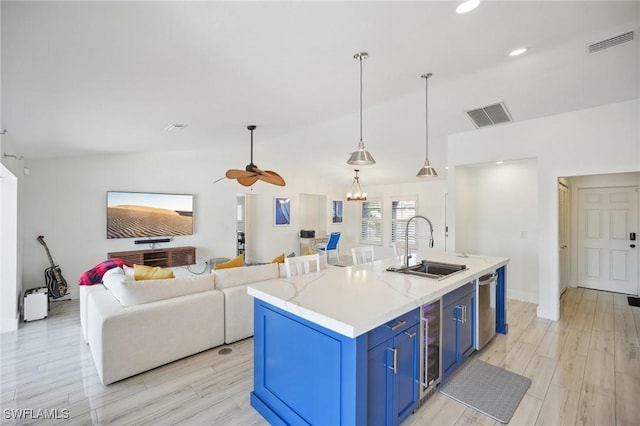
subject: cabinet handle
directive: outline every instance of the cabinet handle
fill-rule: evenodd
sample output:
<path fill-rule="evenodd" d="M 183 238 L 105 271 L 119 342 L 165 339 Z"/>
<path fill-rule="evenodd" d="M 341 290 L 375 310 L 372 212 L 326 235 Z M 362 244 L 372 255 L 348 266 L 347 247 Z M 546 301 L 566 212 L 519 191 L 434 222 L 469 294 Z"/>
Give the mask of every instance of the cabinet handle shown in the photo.
<path fill-rule="evenodd" d="M 399 321 L 395 324 L 392 326 L 387 325 L 387 327 L 391 329 L 393 331 L 401 327 L 406 324 L 406 321 L 400 320 L 402 321 Z"/>
<path fill-rule="evenodd" d="M 416 332 L 409 332 L 405 331 L 405 334 L 410 338 L 414 338 L 416 334 Z"/>
<path fill-rule="evenodd" d="M 454 321 L 461 322 L 462 322 L 462 308 L 464 308 L 460 305 L 456 305 L 454 315 Z"/>
<path fill-rule="evenodd" d="M 393 365 L 388 367 L 394 372 L 394 374 L 397 373 L 397 349 L 393 348 L 386 348 L 389 350 L 393 353 Z"/>
<path fill-rule="evenodd" d="M 462 306 L 463 310 L 463 323 L 466 323 L 467 321 L 467 305 L 464 305 Z"/>

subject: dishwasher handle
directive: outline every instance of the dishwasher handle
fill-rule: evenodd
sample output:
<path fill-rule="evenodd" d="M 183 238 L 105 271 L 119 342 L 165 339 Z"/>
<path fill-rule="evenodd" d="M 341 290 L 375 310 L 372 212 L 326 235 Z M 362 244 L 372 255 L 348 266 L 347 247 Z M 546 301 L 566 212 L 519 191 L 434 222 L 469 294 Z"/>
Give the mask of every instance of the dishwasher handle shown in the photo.
<path fill-rule="evenodd" d="M 497 279 L 497 274 L 498 273 L 495 272 L 481 276 L 478 280 L 478 285 L 482 286 L 495 283 Z"/>

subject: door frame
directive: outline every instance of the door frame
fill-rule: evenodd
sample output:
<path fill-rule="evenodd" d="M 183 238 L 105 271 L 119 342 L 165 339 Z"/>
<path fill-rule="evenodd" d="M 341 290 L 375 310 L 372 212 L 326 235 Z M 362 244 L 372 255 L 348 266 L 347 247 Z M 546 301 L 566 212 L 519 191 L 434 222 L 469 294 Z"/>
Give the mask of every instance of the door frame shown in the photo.
<path fill-rule="evenodd" d="M 560 290 L 559 294 L 561 296 L 571 284 L 572 280 L 571 260 L 572 254 L 572 248 L 571 239 L 572 235 L 571 228 L 571 210 L 572 206 L 571 199 L 571 189 L 568 184 L 559 179 L 558 182 L 558 212 L 559 218 L 558 223 L 559 267 L 558 274 Z M 561 237 L 563 232 L 563 223 L 566 241 L 566 258 L 563 259 L 562 248 L 562 241 Z M 563 213 L 560 193 L 564 191 L 565 193 L 565 208 L 564 212 L 565 216 L 564 222 L 561 217 Z M 566 268 L 566 279 L 565 286 L 563 289 L 563 268 Z"/>

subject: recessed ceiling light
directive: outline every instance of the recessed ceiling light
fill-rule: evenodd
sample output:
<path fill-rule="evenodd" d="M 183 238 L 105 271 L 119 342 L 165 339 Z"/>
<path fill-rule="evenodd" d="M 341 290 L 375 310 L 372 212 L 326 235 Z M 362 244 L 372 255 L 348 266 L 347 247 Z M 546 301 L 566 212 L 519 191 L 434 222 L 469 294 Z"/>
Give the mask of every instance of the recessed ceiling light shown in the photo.
<path fill-rule="evenodd" d="M 186 124 L 173 124 L 164 129 L 169 132 L 172 132 L 184 130 L 184 129 L 189 126 Z"/>
<path fill-rule="evenodd" d="M 505 163 L 501 160 L 499 160 L 495 162 L 497 163 L 495 164 L 501 164 Z"/>
<path fill-rule="evenodd" d="M 447 166 L 445 166 L 445 170 L 448 170 L 450 168 Z"/>
<path fill-rule="evenodd" d="M 527 48 L 519 48 L 514 50 L 509 53 L 509 56 L 516 56 L 524 54 L 527 50 Z"/>
<path fill-rule="evenodd" d="M 480 0 L 467 0 L 461 4 L 456 8 L 456 12 L 460 14 L 465 13 L 466 13 L 473 10 L 479 6 L 480 2 Z"/>

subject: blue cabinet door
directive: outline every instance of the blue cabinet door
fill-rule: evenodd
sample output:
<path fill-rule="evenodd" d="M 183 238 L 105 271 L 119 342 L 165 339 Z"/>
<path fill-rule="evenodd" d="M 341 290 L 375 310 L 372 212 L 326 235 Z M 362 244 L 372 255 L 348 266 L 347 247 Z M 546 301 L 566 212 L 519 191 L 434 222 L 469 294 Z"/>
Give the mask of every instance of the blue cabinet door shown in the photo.
<path fill-rule="evenodd" d="M 390 424 L 391 416 L 391 406 L 389 403 L 392 397 L 391 393 L 392 387 L 391 383 L 392 379 L 392 372 L 389 365 L 389 355 L 394 342 L 390 339 L 369 350 L 368 357 L 368 372 L 367 391 L 368 395 L 367 404 L 367 424 L 372 426 Z"/>
<path fill-rule="evenodd" d="M 459 327 L 458 340 L 457 360 L 461 361 L 467 358 L 474 350 L 475 312 L 475 293 L 466 296 L 460 300 L 459 305 L 464 307 L 462 311 L 462 316 L 461 321 L 458 322 Z"/>
<path fill-rule="evenodd" d="M 441 344 L 442 352 L 442 382 L 454 368 L 457 360 L 457 352 L 458 315 L 459 309 L 456 303 L 453 303 L 443 308 L 442 319 L 441 318 L 442 336 Z"/>
<path fill-rule="evenodd" d="M 367 425 L 377 425 L 394 426 L 399 424 L 413 413 L 419 402 L 419 325 L 413 321 L 408 323 L 403 316 L 368 333 L 371 341 L 375 346 L 370 348 L 368 353 L 367 390 Z M 417 314 L 411 316 L 415 321 L 419 318 Z M 394 331 L 394 326 L 403 324 Z M 381 336 L 387 336 L 386 340 L 382 340 Z"/>
<path fill-rule="evenodd" d="M 395 418 L 394 424 L 399 424 L 411 414 L 417 406 L 419 399 L 419 330 L 417 324 L 412 327 L 399 334 L 394 337 L 394 346 L 396 354 L 395 391 L 396 391 L 394 403 L 395 407 L 393 411 Z"/>
<path fill-rule="evenodd" d="M 447 305 L 443 307 L 442 324 L 442 382 L 461 365 L 464 360 L 475 350 L 474 345 L 475 319 L 475 288 L 463 295 L 457 293 L 458 298 L 454 300 L 449 299 Z"/>

